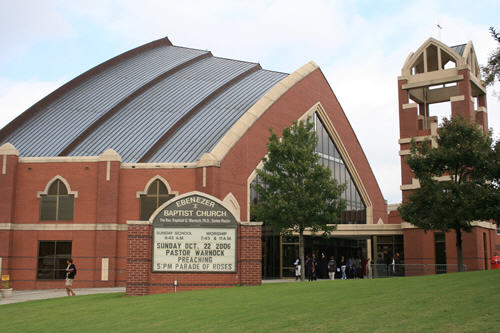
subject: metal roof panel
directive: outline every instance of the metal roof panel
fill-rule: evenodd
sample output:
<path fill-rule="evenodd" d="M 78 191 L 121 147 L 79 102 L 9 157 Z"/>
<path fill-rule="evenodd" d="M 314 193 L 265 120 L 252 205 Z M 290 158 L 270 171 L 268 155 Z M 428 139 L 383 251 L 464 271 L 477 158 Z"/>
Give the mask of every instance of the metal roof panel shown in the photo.
<path fill-rule="evenodd" d="M 98 155 L 107 149 L 111 148 L 121 155 L 124 162 L 137 162 L 159 138 L 185 114 L 215 90 L 236 76 L 256 65 L 255 64 L 222 58 L 211 57 L 202 60 L 168 77 L 136 98 L 111 118 L 75 148 L 71 155 Z"/>
<path fill-rule="evenodd" d="M 237 120 L 271 88 L 289 74 L 275 72 L 264 70 L 260 70 L 245 78 L 231 87 L 206 105 L 165 143 L 150 160 L 150 162 L 193 162 L 199 159 L 203 154 L 212 150 L 219 141 Z"/>

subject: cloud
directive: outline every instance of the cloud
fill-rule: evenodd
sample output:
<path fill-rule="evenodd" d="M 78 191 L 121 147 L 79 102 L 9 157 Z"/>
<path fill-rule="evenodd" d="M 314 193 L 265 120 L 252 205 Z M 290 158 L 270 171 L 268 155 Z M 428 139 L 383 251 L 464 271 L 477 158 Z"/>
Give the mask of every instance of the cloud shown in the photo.
<path fill-rule="evenodd" d="M 2 128 L 24 111 L 57 88 L 62 85 L 62 81 L 51 82 L 37 81 L 25 81 L 17 82 L 0 78 L 0 112 L 2 116 L 0 118 L 0 129 Z"/>
<path fill-rule="evenodd" d="M 61 1 L 49 0 L 42 1 L 0 1 L 0 31 L 2 31 L 0 39 L 2 43 L 2 52 L 0 52 L 0 61 L 11 61 L 28 52 L 33 45 L 44 41 L 71 37 L 75 33 L 69 20 L 63 13 L 60 6 Z"/>

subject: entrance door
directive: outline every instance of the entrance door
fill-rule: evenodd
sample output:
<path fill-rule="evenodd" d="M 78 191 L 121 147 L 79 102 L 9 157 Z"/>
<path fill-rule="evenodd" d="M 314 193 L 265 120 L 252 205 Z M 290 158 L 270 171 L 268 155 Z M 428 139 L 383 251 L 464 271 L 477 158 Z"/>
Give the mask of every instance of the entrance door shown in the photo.
<path fill-rule="evenodd" d="M 447 271 L 446 260 L 446 249 L 445 234 L 443 233 L 435 233 L 434 235 L 435 249 L 435 273 L 438 274 L 446 273 Z"/>

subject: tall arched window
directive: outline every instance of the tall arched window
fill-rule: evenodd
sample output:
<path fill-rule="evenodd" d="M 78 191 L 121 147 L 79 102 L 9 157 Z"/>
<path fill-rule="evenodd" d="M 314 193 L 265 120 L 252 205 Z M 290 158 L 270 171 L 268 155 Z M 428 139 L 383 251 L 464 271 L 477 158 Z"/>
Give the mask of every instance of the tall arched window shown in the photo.
<path fill-rule="evenodd" d="M 41 200 L 41 205 L 40 220 L 54 220 L 73 221 L 74 195 L 68 193 L 68 190 L 65 185 L 60 179 L 56 179 L 50 186 L 46 194 L 40 194 Z"/>
<path fill-rule="evenodd" d="M 148 220 L 152 214 L 157 208 L 170 199 L 174 197 L 174 195 L 168 193 L 168 189 L 162 181 L 156 178 L 151 184 L 148 189 L 146 194 L 140 194 L 140 220 Z"/>

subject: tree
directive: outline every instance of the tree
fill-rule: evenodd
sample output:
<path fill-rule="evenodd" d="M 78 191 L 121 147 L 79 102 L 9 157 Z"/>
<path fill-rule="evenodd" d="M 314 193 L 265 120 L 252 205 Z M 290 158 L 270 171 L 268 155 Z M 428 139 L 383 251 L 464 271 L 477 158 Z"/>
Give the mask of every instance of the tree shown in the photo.
<path fill-rule="evenodd" d="M 495 164 L 498 173 L 498 160 L 492 162 L 491 158 L 497 154 L 493 148 L 491 138 L 483 133 L 479 128 L 460 117 L 454 117 L 450 120 L 445 119 L 439 129 L 437 141 L 438 147 L 433 149 L 428 140 L 420 144 L 412 141 L 411 154 L 406 161 L 420 183 L 420 187 L 400 206 L 399 210 L 403 219 L 425 230 L 440 230 L 444 232 L 455 229 L 458 266 L 460 272 L 463 268 L 462 245 L 462 232 L 468 232 L 472 230 L 471 222 L 479 220 L 488 220 L 498 216 L 498 205 L 493 208 L 487 206 L 498 201 L 498 182 L 494 183 Z"/>
<path fill-rule="evenodd" d="M 495 51 L 490 54 L 487 65 L 481 68 L 484 76 L 484 81 L 486 85 L 494 84 L 496 78 L 496 81 L 500 81 L 500 47 L 497 47 Z M 490 32 L 493 38 L 500 44 L 500 33 L 496 32 L 496 30 L 492 27 L 489 28 Z"/>
<path fill-rule="evenodd" d="M 295 232 L 299 234 L 299 256 L 302 266 L 300 279 L 304 280 L 304 230 L 309 227 L 313 232 L 320 231 L 328 232 L 334 229 L 340 218 L 340 214 L 346 207 L 345 200 L 340 198 L 341 194 L 345 189 L 345 185 L 339 185 L 332 176 L 329 168 L 321 165 L 319 161 L 319 157 L 315 150 L 317 143 L 317 137 L 311 121 L 304 122 L 294 122 L 292 126 L 284 129 L 280 140 L 272 130 L 267 146 L 268 154 L 263 160 L 263 169 L 256 171 L 263 184 L 256 184 L 254 188 L 259 197 L 259 201 L 252 206 L 252 214 L 274 230 L 282 233 Z"/>

